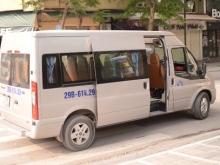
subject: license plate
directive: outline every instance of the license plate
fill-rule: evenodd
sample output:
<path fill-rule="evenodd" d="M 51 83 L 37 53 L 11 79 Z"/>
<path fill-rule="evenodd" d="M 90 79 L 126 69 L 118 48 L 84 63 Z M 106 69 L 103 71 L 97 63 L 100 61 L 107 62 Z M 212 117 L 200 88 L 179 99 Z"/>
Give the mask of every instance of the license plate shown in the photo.
<path fill-rule="evenodd" d="M 2 105 L 6 107 L 10 107 L 10 98 L 11 97 L 2 95 L 1 100 Z"/>

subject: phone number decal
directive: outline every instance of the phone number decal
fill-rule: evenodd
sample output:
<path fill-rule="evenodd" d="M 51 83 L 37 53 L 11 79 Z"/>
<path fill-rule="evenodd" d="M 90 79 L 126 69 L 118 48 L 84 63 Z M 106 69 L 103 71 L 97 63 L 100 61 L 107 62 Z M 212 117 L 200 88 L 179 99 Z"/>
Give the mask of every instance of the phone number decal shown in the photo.
<path fill-rule="evenodd" d="M 87 90 L 82 90 L 76 91 L 64 92 L 64 99 L 68 99 L 78 97 L 92 96 L 95 95 L 96 91 L 95 93 L 95 89 L 91 89 Z"/>
<path fill-rule="evenodd" d="M 12 94 L 21 95 L 22 93 L 21 89 L 15 87 L 7 86 L 7 92 Z"/>

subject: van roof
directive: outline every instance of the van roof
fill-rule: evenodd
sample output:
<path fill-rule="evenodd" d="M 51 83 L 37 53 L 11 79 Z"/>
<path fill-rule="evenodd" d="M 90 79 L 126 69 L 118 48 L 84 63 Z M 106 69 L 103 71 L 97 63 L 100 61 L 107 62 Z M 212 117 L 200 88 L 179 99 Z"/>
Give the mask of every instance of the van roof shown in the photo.
<path fill-rule="evenodd" d="M 33 36 L 69 36 L 84 36 L 101 35 L 112 35 L 114 34 L 118 36 L 123 35 L 129 35 L 127 34 L 134 35 L 139 35 L 156 36 L 173 36 L 174 34 L 170 32 L 166 31 L 140 31 L 116 30 L 46 30 L 42 31 L 26 32 L 20 32 L 23 33 L 32 33 Z"/>

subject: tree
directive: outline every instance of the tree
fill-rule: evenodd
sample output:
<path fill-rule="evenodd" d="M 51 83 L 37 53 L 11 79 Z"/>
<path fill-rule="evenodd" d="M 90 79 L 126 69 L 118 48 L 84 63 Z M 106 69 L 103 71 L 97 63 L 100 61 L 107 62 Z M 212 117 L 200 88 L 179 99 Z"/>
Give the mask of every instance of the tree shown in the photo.
<path fill-rule="evenodd" d="M 167 24 L 167 21 L 174 18 L 180 21 L 180 23 L 183 23 L 184 22 L 184 18 L 177 13 L 183 11 L 184 8 L 188 8 L 187 7 L 181 0 L 120 0 L 120 3 L 128 2 L 128 4 L 125 10 L 124 14 L 121 15 L 120 18 L 128 18 L 138 13 L 142 16 L 139 17 L 142 22 L 146 22 L 148 25 L 147 29 L 149 30 L 153 30 L 153 27 L 155 23 L 154 21 L 155 19 L 155 13 L 158 18 L 159 18 L 160 22 L 158 22 L 158 24 L 163 25 L 167 27 L 169 27 L 169 24 Z"/>
<path fill-rule="evenodd" d="M 81 26 L 83 18 L 83 17 L 86 13 L 87 6 L 88 7 L 98 7 L 96 6 L 100 3 L 99 2 L 98 0 L 67 0 L 66 5 L 63 11 L 61 24 L 61 28 L 64 29 L 65 21 L 68 13 L 78 18 L 78 22 L 77 29 L 79 30 Z M 28 1 L 23 3 L 25 9 L 26 8 L 30 6 L 32 6 L 33 7 L 35 12 L 37 12 L 37 13 L 42 11 L 43 3 L 49 0 L 30 0 Z M 104 22 L 104 18 L 103 18 L 108 12 L 107 10 L 105 11 L 96 12 L 92 17 L 94 21 L 103 22 Z"/>
<path fill-rule="evenodd" d="M 214 0 L 214 2 L 213 6 L 214 6 L 216 10 L 220 10 L 220 0 Z"/>

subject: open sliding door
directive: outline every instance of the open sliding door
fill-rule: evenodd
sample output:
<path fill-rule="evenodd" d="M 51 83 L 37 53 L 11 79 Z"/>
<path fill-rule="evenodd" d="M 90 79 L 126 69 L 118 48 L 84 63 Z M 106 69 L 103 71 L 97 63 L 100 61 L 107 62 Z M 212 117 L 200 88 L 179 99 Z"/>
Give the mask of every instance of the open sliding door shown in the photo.
<path fill-rule="evenodd" d="M 97 101 L 98 121 L 97 125 L 100 126 L 108 125 L 147 117 L 149 116 L 150 106 L 150 99 L 149 82 L 147 66 L 147 61 L 144 40 L 143 36 L 139 35 L 140 36 L 122 35 L 114 36 L 109 34 L 107 35 L 91 37 L 92 47 L 94 54 L 95 60 L 95 64 L 97 80 Z"/>

